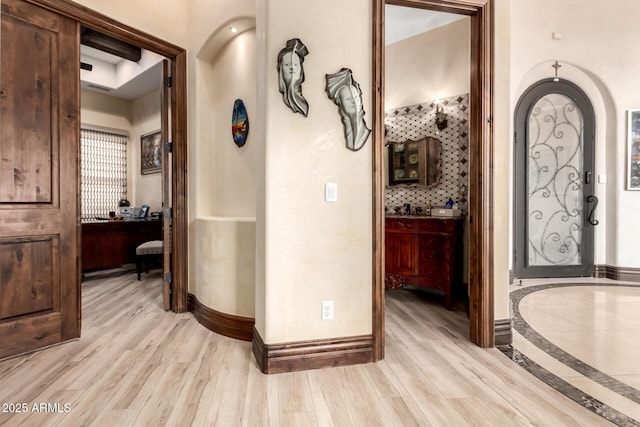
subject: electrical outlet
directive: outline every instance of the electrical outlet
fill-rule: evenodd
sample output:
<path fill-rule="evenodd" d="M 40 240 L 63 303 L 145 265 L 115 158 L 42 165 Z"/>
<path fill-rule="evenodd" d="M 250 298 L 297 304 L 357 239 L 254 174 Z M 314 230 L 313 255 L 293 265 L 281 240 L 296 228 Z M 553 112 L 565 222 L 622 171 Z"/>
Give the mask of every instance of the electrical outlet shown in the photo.
<path fill-rule="evenodd" d="M 323 301 L 322 304 L 322 320 L 333 320 L 334 318 L 334 302 L 332 301 Z"/>

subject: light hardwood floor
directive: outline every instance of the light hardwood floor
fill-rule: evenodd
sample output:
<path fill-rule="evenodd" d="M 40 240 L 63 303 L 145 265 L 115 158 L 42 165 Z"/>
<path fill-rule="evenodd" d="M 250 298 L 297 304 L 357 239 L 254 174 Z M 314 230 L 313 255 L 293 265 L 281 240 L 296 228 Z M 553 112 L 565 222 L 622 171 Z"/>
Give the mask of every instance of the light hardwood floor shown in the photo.
<path fill-rule="evenodd" d="M 251 353 L 251 344 L 219 336 L 200 326 L 190 313 L 178 314 L 162 311 L 160 274 L 151 274 L 139 283 L 131 273 L 122 276 L 84 281 L 82 293 L 83 321 L 80 340 L 0 362 L 0 404 L 26 404 L 28 413 L 0 413 L 0 425 L 17 426 L 130 426 L 333 426 L 594 426 L 611 424 L 542 383 L 495 349 L 480 349 L 468 341 L 468 325 L 464 313 L 447 311 L 439 305 L 403 289 L 387 293 L 386 338 L 386 359 L 379 363 L 266 376 L 260 372 Z M 32 412 L 33 404 L 60 403 L 60 412 Z M 71 408 L 64 413 L 64 403 Z"/>

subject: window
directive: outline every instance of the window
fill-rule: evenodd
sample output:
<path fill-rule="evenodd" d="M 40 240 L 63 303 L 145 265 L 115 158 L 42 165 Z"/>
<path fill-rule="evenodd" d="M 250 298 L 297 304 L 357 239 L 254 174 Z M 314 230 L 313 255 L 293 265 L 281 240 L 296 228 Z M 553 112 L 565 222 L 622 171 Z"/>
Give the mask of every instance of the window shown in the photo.
<path fill-rule="evenodd" d="M 92 222 L 98 217 L 107 217 L 109 211 L 116 211 L 120 199 L 126 198 L 127 194 L 127 135 L 116 131 L 103 131 L 88 129 L 81 129 L 81 222 Z"/>

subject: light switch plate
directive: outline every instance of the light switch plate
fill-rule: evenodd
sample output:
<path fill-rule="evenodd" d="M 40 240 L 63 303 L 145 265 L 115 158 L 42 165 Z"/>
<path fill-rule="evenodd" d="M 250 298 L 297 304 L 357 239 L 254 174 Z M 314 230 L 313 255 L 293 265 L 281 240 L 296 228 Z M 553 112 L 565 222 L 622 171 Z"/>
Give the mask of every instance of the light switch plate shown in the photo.
<path fill-rule="evenodd" d="M 338 195 L 337 194 L 337 184 L 335 183 L 326 183 L 325 186 L 325 201 L 328 202 L 337 202 Z"/>

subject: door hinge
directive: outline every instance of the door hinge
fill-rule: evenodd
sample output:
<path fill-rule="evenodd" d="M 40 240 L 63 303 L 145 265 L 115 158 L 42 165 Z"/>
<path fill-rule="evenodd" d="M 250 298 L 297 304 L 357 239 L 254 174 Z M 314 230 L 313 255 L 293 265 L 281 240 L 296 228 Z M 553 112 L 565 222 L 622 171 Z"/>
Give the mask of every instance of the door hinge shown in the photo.
<path fill-rule="evenodd" d="M 172 218 L 172 213 L 173 209 L 170 207 L 168 207 L 163 209 L 163 216 L 170 219 Z"/>
<path fill-rule="evenodd" d="M 173 282 L 173 276 L 172 272 L 168 272 L 164 274 L 164 282 L 168 284 L 172 284 Z"/>
<path fill-rule="evenodd" d="M 514 143 L 517 144 L 518 142 L 518 135 L 516 131 L 514 131 Z"/>
<path fill-rule="evenodd" d="M 172 153 L 173 147 L 173 142 L 169 141 L 166 141 L 164 145 L 164 149 L 165 153 Z"/>
<path fill-rule="evenodd" d="M 172 86 L 172 78 L 173 77 L 169 76 L 165 78 L 165 82 L 164 82 L 166 87 L 171 88 Z"/>

